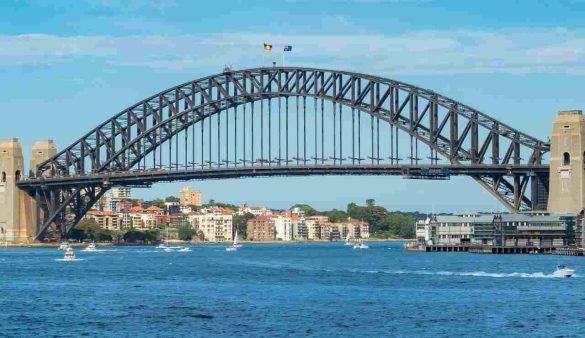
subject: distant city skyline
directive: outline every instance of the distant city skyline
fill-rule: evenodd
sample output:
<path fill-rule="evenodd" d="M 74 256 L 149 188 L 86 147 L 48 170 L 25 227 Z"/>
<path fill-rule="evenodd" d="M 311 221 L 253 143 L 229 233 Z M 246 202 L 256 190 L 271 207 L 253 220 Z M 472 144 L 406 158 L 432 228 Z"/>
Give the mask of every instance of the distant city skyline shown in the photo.
<path fill-rule="evenodd" d="M 585 79 L 585 3 L 581 1 L 542 2 L 526 1 L 502 2 L 414 1 L 285 1 L 276 6 L 271 1 L 236 1 L 196 4 L 185 0 L 132 2 L 123 6 L 118 1 L 96 0 L 51 3 L 27 0 L 6 2 L 0 8 L 0 61 L 0 109 L 3 113 L 0 139 L 15 137 L 20 138 L 27 159 L 33 143 L 41 139 L 54 139 L 60 150 L 103 121 L 137 101 L 179 83 L 220 72 L 225 63 L 239 69 L 281 63 L 281 50 L 286 44 L 294 47 L 286 58 L 286 64 L 350 70 L 393 78 L 427 88 L 477 108 L 495 118 L 543 140 L 548 139 L 557 110 L 585 107 L 581 90 Z M 471 210 L 496 211 L 504 209 L 492 196 L 469 178 L 457 177 L 449 181 L 426 181 L 404 180 L 398 177 L 305 177 L 238 179 L 192 183 L 205 197 L 236 204 L 245 203 L 283 208 L 299 203 L 308 203 L 319 209 L 344 208 L 349 203 L 372 198 L 390 210 L 452 212 Z M 135 189 L 135 196 L 149 199 L 175 194 L 185 183 L 155 184 L 152 189 Z M 262 47 L 265 42 L 274 45 L 273 52 L 265 52 Z"/>

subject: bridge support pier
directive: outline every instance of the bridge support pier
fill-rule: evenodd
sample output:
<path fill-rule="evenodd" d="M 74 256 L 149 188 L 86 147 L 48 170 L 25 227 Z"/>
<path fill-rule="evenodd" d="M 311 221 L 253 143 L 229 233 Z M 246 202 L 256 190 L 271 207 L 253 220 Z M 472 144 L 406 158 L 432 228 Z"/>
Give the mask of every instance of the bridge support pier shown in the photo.
<path fill-rule="evenodd" d="M 559 111 L 554 123 L 551 138 L 551 150 L 550 167 L 548 211 L 555 212 L 580 212 L 585 206 L 585 175 L 584 171 L 585 157 L 585 118 L 580 110 Z"/>
<path fill-rule="evenodd" d="M 27 237 L 26 229 L 21 229 L 20 218 L 20 210 L 21 194 L 25 193 L 17 189 L 16 182 L 21 178 L 23 171 L 23 157 L 21 145 L 18 139 L 11 139 L 0 141 L 0 241 L 15 242 L 27 241 Z"/>
<path fill-rule="evenodd" d="M 22 178 L 24 171 L 24 159 L 21 145 L 18 139 L 10 139 L 8 140 L 0 141 L 0 240 L 15 243 L 27 243 L 33 241 L 38 231 L 38 224 L 37 219 L 39 214 L 36 200 L 24 191 L 17 188 L 16 183 Z M 52 140 L 36 142 L 32 148 L 32 152 L 29 164 L 29 173 L 33 173 L 37 165 L 57 154 L 57 150 Z"/>

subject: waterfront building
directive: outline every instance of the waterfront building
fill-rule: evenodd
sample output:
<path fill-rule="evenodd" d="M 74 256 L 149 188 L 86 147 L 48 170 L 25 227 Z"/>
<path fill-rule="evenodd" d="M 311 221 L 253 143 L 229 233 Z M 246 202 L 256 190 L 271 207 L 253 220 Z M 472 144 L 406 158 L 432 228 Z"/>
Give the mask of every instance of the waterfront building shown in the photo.
<path fill-rule="evenodd" d="M 305 223 L 305 219 L 297 216 L 293 214 L 291 217 L 291 221 L 293 232 L 293 239 L 296 240 L 307 240 L 308 238 L 308 229 Z"/>
<path fill-rule="evenodd" d="M 311 217 L 305 219 L 305 225 L 307 229 L 307 239 L 310 240 L 319 240 L 320 238 L 320 227 L 319 222 L 315 219 Z"/>
<path fill-rule="evenodd" d="M 216 210 L 211 212 L 193 212 L 188 215 L 188 220 L 192 228 L 202 232 L 206 241 L 219 242 L 230 241 L 233 237 L 233 218 L 231 213 L 223 210 Z"/>
<path fill-rule="evenodd" d="M 200 206 L 202 205 L 202 194 L 201 192 L 190 187 L 186 187 L 180 190 L 180 205 L 187 206 L 191 205 Z"/>
<path fill-rule="evenodd" d="M 340 233 L 339 229 L 340 223 L 325 222 L 321 222 L 319 225 L 320 231 L 320 239 L 323 240 L 335 241 L 340 239 Z"/>
<path fill-rule="evenodd" d="M 88 219 L 94 220 L 101 228 L 109 230 L 120 230 L 119 221 L 119 216 L 117 213 L 110 211 L 103 211 L 91 210 L 86 214 L 85 218 Z"/>
<path fill-rule="evenodd" d="M 276 232 L 273 220 L 270 216 L 259 216 L 255 218 L 248 220 L 247 225 L 247 240 L 256 241 L 274 241 L 276 237 Z"/>
<path fill-rule="evenodd" d="M 292 220 L 291 217 L 281 215 L 271 216 L 274 225 L 275 231 L 275 236 L 276 240 L 291 241 L 293 238 Z"/>
<path fill-rule="evenodd" d="M 494 233 L 493 224 L 493 214 L 465 213 L 464 214 L 448 215 L 432 215 L 428 224 L 430 225 L 428 242 L 434 245 L 456 245 L 464 243 L 489 244 L 493 244 L 493 237 Z M 476 230 L 479 236 L 474 236 Z"/>
<path fill-rule="evenodd" d="M 515 214 L 486 214 L 472 213 L 452 215 L 434 215 L 425 220 L 417 221 L 415 225 L 417 245 L 435 246 L 464 245 L 476 245 L 506 247 L 521 247 L 558 248 L 576 243 L 577 236 L 575 232 L 580 231 L 575 215 L 569 214 L 541 212 L 528 212 Z"/>
<path fill-rule="evenodd" d="M 344 222 L 341 222 L 338 227 L 341 238 L 345 238 L 349 235 L 350 238 L 369 238 L 369 227 L 368 222 L 349 219 Z"/>
<path fill-rule="evenodd" d="M 575 219 L 575 215 L 558 213 L 536 212 L 532 213 L 508 214 L 496 215 L 494 218 L 495 236 L 494 240 L 496 246 L 517 246 L 519 247 L 532 246 L 543 248 L 560 247 L 572 244 L 571 235 L 574 231 L 573 227 Z"/>

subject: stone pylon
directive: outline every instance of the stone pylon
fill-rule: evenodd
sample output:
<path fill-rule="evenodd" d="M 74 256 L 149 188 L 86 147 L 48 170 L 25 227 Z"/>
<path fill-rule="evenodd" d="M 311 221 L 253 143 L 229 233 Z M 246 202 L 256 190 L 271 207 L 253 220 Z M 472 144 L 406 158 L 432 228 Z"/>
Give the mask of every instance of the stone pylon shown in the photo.
<path fill-rule="evenodd" d="M 21 144 L 18 139 L 14 139 L 0 140 L 0 241 L 19 242 L 21 237 L 20 222 L 20 207 L 21 193 L 15 184 L 21 179 L 24 170 L 23 166 L 24 162 Z"/>
<path fill-rule="evenodd" d="M 38 231 L 37 213 L 41 211 L 37 209 L 36 201 L 34 197 L 29 196 L 26 192 L 20 190 L 20 242 L 32 242 Z M 57 154 L 57 149 L 53 141 L 54 140 L 43 140 L 35 143 L 32 147 L 28 170 L 29 172 L 29 176 L 35 176 L 37 166 L 41 163 Z"/>
<path fill-rule="evenodd" d="M 551 139 L 549 190 L 548 211 L 555 212 L 580 212 L 585 206 L 585 177 L 584 172 L 585 166 L 585 118 L 582 114 L 582 110 L 570 110 L 568 111 L 560 111 L 554 121 Z"/>

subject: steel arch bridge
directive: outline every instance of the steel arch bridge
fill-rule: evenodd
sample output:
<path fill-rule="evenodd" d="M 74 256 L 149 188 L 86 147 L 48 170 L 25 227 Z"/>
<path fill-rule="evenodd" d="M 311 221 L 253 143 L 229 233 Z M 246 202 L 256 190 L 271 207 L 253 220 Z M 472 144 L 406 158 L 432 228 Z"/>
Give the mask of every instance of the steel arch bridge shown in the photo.
<path fill-rule="evenodd" d="M 401 175 L 406 178 L 447 179 L 453 175 L 468 175 L 492 194 L 511 211 L 546 209 L 549 167 L 543 161 L 543 155 L 550 151 L 550 145 L 509 126 L 469 106 L 429 90 L 387 78 L 343 71 L 306 68 L 273 67 L 233 71 L 226 68 L 222 73 L 188 82 L 161 92 L 131 106 L 107 120 L 42 164 L 18 185 L 36 199 L 38 222 L 37 241 L 45 236 L 65 236 L 106 191 L 113 186 L 149 186 L 154 182 L 167 181 L 265 176 L 350 175 Z"/>

